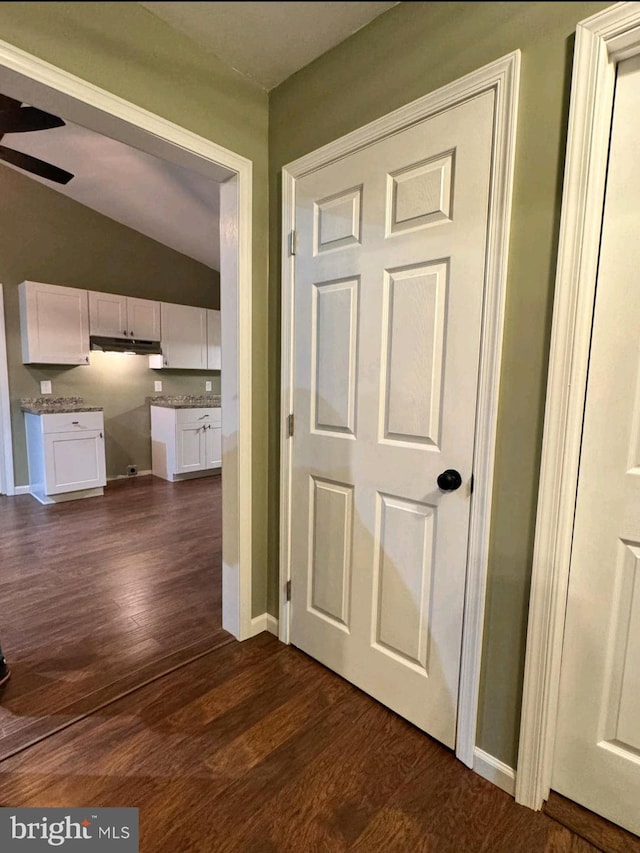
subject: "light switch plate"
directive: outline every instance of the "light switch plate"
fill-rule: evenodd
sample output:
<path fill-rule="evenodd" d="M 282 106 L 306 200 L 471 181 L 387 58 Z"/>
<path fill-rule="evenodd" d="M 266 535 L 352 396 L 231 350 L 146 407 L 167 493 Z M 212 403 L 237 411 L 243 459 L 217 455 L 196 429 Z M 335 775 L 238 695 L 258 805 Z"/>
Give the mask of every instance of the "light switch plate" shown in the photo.
<path fill-rule="evenodd" d="M 210 381 L 206 381 L 205 384 L 205 390 L 209 392 L 212 390 L 212 382 Z"/>
<path fill-rule="evenodd" d="M 41 394 L 52 394 L 52 384 L 50 380 L 41 380 L 40 383 L 40 390 Z"/>
<path fill-rule="evenodd" d="M 162 390 L 162 381 L 160 380 L 155 380 L 154 383 L 154 391 L 157 392 L 161 392 Z"/>

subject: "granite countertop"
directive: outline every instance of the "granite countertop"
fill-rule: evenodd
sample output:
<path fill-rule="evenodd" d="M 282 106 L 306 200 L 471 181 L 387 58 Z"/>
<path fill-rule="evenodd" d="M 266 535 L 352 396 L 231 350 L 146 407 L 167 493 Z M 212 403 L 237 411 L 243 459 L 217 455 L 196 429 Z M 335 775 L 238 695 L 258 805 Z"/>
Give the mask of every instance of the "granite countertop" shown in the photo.
<path fill-rule="evenodd" d="M 148 398 L 149 405 L 177 409 L 182 408 L 218 408 L 222 405 L 220 395 L 163 395 L 161 396 L 153 396 Z"/>
<path fill-rule="evenodd" d="M 93 412 L 103 411 L 103 407 L 88 404 L 80 397 L 39 397 L 37 398 L 25 398 L 21 399 L 21 410 L 28 413 L 40 415 L 45 414 L 60 413 Z"/>

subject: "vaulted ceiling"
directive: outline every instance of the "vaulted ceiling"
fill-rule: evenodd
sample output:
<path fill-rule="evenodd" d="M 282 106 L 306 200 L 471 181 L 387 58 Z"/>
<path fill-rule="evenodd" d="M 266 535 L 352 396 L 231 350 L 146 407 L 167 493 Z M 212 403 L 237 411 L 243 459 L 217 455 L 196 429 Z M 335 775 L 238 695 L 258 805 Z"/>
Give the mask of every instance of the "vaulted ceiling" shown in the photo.
<path fill-rule="evenodd" d="M 9 133 L 2 138 L 2 145 L 39 158 L 74 173 L 74 178 L 65 186 L 26 172 L 22 173 L 115 220 L 215 269 L 219 268 L 219 185 L 213 181 L 67 121 L 65 126 L 35 132 Z M 268 91 L 397 3 L 381 2 L 143 2 L 144 7 Z"/>

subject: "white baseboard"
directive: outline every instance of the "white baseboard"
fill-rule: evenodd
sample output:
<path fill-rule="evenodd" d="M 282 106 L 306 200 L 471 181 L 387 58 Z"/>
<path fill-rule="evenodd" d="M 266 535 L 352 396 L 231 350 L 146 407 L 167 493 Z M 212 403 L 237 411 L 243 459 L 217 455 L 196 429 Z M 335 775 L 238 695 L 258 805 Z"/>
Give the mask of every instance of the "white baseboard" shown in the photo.
<path fill-rule="evenodd" d="M 15 486 L 13 490 L 13 496 L 21 495 L 30 493 L 30 485 L 23 485 L 21 486 Z"/>
<path fill-rule="evenodd" d="M 473 770 L 481 776 L 496 785 L 510 795 L 515 797 L 515 790 L 516 774 L 514 769 L 488 753 L 477 747 L 474 747 L 474 755 Z"/>
<path fill-rule="evenodd" d="M 251 623 L 251 636 L 255 636 L 260 633 L 267 631 L 278 637 L 278 619 L 265 612 L 256 617 L 252 618 Z"/>

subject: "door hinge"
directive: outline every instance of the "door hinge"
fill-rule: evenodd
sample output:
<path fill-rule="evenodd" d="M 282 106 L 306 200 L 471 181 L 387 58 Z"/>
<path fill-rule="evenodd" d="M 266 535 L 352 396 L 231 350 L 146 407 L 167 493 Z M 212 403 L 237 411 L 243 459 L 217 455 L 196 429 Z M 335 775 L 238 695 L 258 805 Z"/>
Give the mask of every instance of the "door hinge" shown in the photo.
<path fill-rule="evenodd" d="M 285 591 L 286 601 L 289 602 L 291 601 L 291 580 L 288 580 L 286 584 Z"/>
<path fill-rule="evenodd" d="M 470 486 L 469 493 L 472 494 L 473 494 L 474 486 L 474 476 L 472 473 L 470 480 Z"/>
<path fill-rule="evenodd" d="M 293 437 L 294 433 L 294 413 L 289 413 L 287 420 L 287 429 L 288 437 Z"/>
<path fill-rule="evenodd" d="M 289 256 L 296 256 L 297 242 L 297 232 L 293 229 L 289 234 Z"/>

